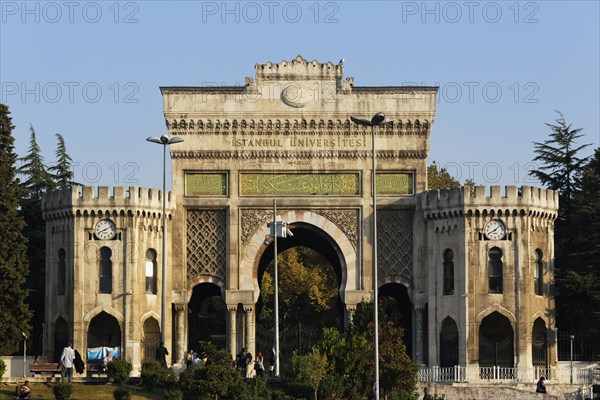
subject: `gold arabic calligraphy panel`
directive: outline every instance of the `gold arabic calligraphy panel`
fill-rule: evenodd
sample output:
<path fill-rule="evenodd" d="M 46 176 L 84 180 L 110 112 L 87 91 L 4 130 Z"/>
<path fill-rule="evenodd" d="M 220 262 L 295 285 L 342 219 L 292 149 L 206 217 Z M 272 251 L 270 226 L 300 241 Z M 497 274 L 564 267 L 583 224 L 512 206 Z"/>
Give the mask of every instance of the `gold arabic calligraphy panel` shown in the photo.
<path fill-rule="evenodd" d="M 414 184 L 413 173 L 377 173 L 376 182 L 377 195 L 414 195 Z"/>
<path fill-rule="evenodd" d="M 240 194 L 243 196 L 267 196 L 271 195 L 286 196 L 356 196 L 360 194 L 360 176 L 358 172 L 355 173 L 265 173 L 240 173 Z"/>
<path fill-rule="evenodd" d="M 185 173 L 186 196 L 222 196 L 227 195 L 227 173 Z"/>

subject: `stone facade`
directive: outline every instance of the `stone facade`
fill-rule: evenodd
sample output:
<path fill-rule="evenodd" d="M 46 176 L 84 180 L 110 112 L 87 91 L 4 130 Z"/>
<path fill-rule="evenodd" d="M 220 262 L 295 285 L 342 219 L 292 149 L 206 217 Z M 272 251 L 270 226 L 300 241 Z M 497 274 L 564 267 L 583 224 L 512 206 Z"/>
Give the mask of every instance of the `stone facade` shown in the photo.
<path fill-rule="evenodd" d="M 528 187 L 491 188 L 489 193 L 482 187 L 427 192 L 427 156 L 435 112 L 437 87 L 361 87 L 343 76 L 343 64 L 309 62 L 299 56 L 293 60 L 256 65 L 255 78 L 247 78 L 244 87 L 161 87 L 168 134 L 183 137 L 185 142 L 171 146 L 173 198 L 168 201 L 166 341 L 173 349 L 173 362 L 182 362 L 187 346 L 187 311 L 195 287 L 211 283 L 225 299 L 228 308 L 226 343 L 233 355 L 246 346 L 255 354 L 256 303 L 260 295 L 258 277 L 272 255 L 263 243 L 269 232 L 266 223 L 272 219 L 273 198 L 277 198 L 278 216 L 287 221 L 296 241 L 325 253 L 340 270 L 340 295 L 348 321 L 360 300 L 373 296 L 371 129 L 351 123 L 350 116 L 367 118 L 380 111 L 393 122 L 375 129 L 378 223 L 378 285 L 392 294 L 401 291 L 406 297 L 399 297 L 412 312 L 409 336 L 414 361 L 432 366 L 450 362 L 462 365 L 479 363 L 492 346 L 505 357 L 492 362 L 531 365 L 540 346 L 546 365 L 554 362 L 553 268 L 553 224 L 559 200 L 555 192 Z M 145 189 L 99 188 L 98 195 L 87 187 L 47 195 L 44 207 L 48 230 L 46 353 L 52 354 L 57 329 L 53 324 L 60 318 L 78 348 L 87 348 L 91 319 L 103 312 L 116 319 L 126 356 L 139 366 L 160 318 L 160 292 L 152 291 L 144 272 L 161 258 L 161 193 Z M 112 293 L 99 295 L 101 258 L 98 246 L 112 249 Z M 117 233 L 107 241 L 98 237 L 95 226 L 102 219 L 112 219 Z M 68 280 L 65 295 L 56 296 L 57 278 L 66 264 Z M 161 266 L 159 260 L 154 269 L 156 286 Z M 57 256 L 62 248 L 66 257 Z"/>

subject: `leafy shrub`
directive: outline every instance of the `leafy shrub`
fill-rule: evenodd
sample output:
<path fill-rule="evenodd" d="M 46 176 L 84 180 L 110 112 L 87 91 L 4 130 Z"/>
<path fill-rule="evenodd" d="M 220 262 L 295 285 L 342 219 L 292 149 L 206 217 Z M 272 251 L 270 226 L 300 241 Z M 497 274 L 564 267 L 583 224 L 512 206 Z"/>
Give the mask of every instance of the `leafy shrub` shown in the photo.
<path fill-rule="evenodd" d="M 6 366 L 5 362 L 1 359 L 0 360 L 0 377 L 1 379 L 6 370 Z"/>
<path fill-rule="evenodd" d="M 132 364 L 125 360 L 115 359 L 107 364 L 107 375 L 109 379 L 118 384 L 122 384 L 126 382 L 130 375 L 132 370 Z"/>
<path fill-rule="evenodd" d="M 70 400 L 73 392 L 73 388 L 70 383 L 64 382 L 56 382 L 58 383 L 54 384 L 52 388 L 55 400 Z"/>
<path fill-rule="evenodd" d="M 147 390 L 152 391 L 157 384 L 159 384 L 161 375 L 162 373 L 162 369 L 159 362 L 155 361 L 142 363 L 141 372 L 141 383 Z"/>
<path fill-rule="evenodd" d="M 113 392 L 113 396 L 115 400 L 131 400 L 132 396 L 132 393 L 130 389 L 126 387 L 118 387 L 120 388 L 116 388 Z"/>
<path fill-rule="evenodd" d="M 418 395 L 414 393 L 407 392 L 396 388 L 392 388 L 387 394 L 387 399 L 390 400 L 418 400 Z M 431 398 L 433 400 L 437 399 L 436 397 L 432 395 Z"/>
<path fill-rule="evenodd" d="M 241 376 L 240 372 L 232 368 L 231 363 L 231 356 L 229 352 L 225 350 L 216 348 L 212 343 L 204 342 L 200 342 L 200 348 L 207 353 L 212 361 L 210 365 L 204 366 L 190 366 L 179 375 L 179 386 L 186 400 L 198 400 L 205 396 L 230 397 L 235 396 L 236 399 L 241 399 L 243 393 L 247 392 L 248 388 Z"/>
<path fill-rule="evenodd" d="M 173 368 L 169 368 L 167 369 L 161 369 L 161 374 L 159 378 L 159 385 L 164 388 L 168 390 L 175 389 L 177 385 L 177 377 Z"/>
<path fill-rule="evenodd" d="M 165 399 L 168 400 L 183 400 L 183 394 L 181 390 L 177 389 L 171 389 L 165 391 Z"/>

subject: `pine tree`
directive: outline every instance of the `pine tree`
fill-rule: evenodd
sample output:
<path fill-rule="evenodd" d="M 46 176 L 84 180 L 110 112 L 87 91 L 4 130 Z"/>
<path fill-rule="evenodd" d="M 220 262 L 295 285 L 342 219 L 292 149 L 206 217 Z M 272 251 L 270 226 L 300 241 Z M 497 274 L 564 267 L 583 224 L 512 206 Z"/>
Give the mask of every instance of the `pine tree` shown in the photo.
<path fill-rule="evenodd" d="M 27 291 L 25 284 L 28 273 L 28 265 L 26 255 L 27 241 L 22 232 L 25 224 L 18 212 L 18 208 L 22 190 L 16 177 L 17 172 L 15 163 L 17 158 L 14 152 L 14 139 L 12 135 L 13 124 L 8 107 L 0 103 L 0 227 L 0 291 L 0 354 L 9 355 L 17 351 L 22 340 L 22 333 L 28 335 L 30 330 L 29 323 L 31 313 L 25 302 Z"/>
<path fill-rule="evenodd" d="M 51 175 L 47 170 L 36 137 L 34 126 L 30 126 L 30 147 L 27 155 L 19 159 L 23 164 L 17 172 L 25 178 L 22 186 L 25 191 L 25 195 L 21 201 L 21 212 L 26 224 L 23 233 L 28 240 L 27 255 L 29 261 L 30 279 L 26 282 L 30 292 L 27 301 L 34 313 L 33 318 L 33 351 L 40 355 L 43 344 L 43 326 L 45 314 L 45 262 L 46 230 L 41 208 L 42 196 L 45 192 L 52 190 L 54 186 Z"/>
<path fill-rule="evenodd" d="M 47 171 L 41 151 L 41 150 L 37 142 L 36 135 L 34 128 L 30 124 L 30 145 L 28 153 L 25 157 L 20 158 L 19 161 L 23 163 L 18 172 L 26 178 L 23 187 L 27 190 L 26 198 L 36 200 L 41 200 L 42 194 L 54 187 L 51 174 Z"/>
<path fill-rule="evenodd" d="M 571 124 L 567 124 L 563 115 L 557 111 L 560 117 L 556 120 L 556 124 L 545 123 L 551 130 L 550 138 L 543 142 L 534 142 L 536 156 L 533 160 L 542 164 L 538 169 L 529 171 L 532 176 L 536 177 L 540 182 L 550 188 L 559 192 L 561 208 L 568 214 L 572 206 L 572 199 L 575 187 L 575 182 L 576 178 L 582 171 L 587 159 L 578 157 L 581 151 L 590 144 L 586 144 L 577 146 L 576 141 L 583 136 L 581 133 L 582 128 L 572 129 Z"/>
<path fill-rule="evenodd" d="M 589 327 L 588 323 L 577 317 L 578 313 L 589 315 L 591 303 L 587 295 L 588 289 L 580 284 L 586 280 L 580 265 L 576 261 L 574 257 L 575 245 L 582 236 L 582 232 L 576 221 L 577 208 L 575 204 L 579 188 L 577 182 L 585 168 L 588 158 L 580 157 L 581 152 L 589 144 L 579 145 L 575 143 L 582 137 L 581 128 L 575 129 L 565 121 L 564 116 L 559 112 L 559 117 L 554 124 L 546 124 L 551 130 L 548 141 L 540 142 L 534 142 L 535 161 L 541 164 L 538 169 L 530 171 L 530 175 L 537 177 L 542 184 L 559 192 L 559 203 L 558 218 L 555 224 L 555 263 L 557 324 L 560 330 L 573 333 L 581 330 L 584 326 Z"/>
<path fill-rule="evenodd" d="M 49 168 L 57 188 L 62 189 L 76 184 L 73 180 L 73 173 L 71 168 L 72 160 L 68 154 L 63 136 L 57 133 L 56 135 L 58 142 L 58 146 L 56 152 L 57 161 L 55 165 Z"/>

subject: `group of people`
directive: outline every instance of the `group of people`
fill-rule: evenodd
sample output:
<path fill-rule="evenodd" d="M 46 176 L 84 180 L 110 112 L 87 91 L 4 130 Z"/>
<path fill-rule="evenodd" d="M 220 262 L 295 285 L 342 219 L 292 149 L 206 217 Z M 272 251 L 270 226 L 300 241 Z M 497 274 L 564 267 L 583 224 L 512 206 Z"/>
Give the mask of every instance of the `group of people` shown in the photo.
<path fill-rule="evenodd" d="M 192 349 L 190 349 L 187 355 L 186 359 L 186 363 L 189 367 L 190 365 L 199 366 L 207 366 L 211 364 L 212 364 L 212 362 L 209 357 L 207 353 L 203 351 L 203 352 L 198 353 L 196 352 Z"/>
<path fill-rule="evenodd" d="M 246 348 L 243 348 L 236 356 L 235 360 L 232 360 L 232 367 L 233 367 L 241 371 L 242 376 L 246 378 L 251 378 L 255 376 L 263 377 L 265 373 L 264 357 L 260 351 L 259 351 L 254 359 L 252 355 Z M 271 375 L 274 368 L 274 361 L 271 357 L 270 361 L 270 365 L 269 369 Z"/>

